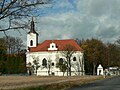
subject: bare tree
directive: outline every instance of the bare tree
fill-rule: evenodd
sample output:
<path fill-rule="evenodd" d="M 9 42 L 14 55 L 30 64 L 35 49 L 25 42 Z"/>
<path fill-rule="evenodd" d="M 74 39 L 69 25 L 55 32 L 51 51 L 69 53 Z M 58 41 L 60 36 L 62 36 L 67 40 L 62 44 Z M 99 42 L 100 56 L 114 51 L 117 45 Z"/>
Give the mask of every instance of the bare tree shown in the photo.
<path fill-rule="evenodd" d="M 40 67 L 39 62 L 39 58 L 37 57 L 33 57 L 33 61 L 34 59 L 32 67 L 34 68 L 35 72 L 36 76 L 37 75 L 37 71 L 39 68 Z"/>
<path fill-rule="evenodd" d="M 76 51 L 75 52 L 75 47 L 69 44 L 68 44 L 62 49 L 65 50 L 61 52 L 62 56 L 64 56 L 66 58 L 67 62 L 67 77 L 68 75 L 71 76 L 71 58 Z"/>
<path fill-rule="evenodd" d="M 30 61 L 27 65 L 27 70 L 29 75 L 32 75 L 33 71 L 32 65 Z"/>
<path fill-rule="evenodd" d="M 21 39 L 17 37 L 15 38 L 16 40 L 16 52 L 19 53 L 22 49 L 24 46 L 22 39 Z"/>
<path fill-rule="evenodd" d="M 4 53 L 5 54 L 7 50 L 6 44 L 4 39 L 2 38 L 0 38 L 0 55 L 2 55 Z"/>
<path fill-rule="evenodd" d="M 48 73 L 49 77 L 50 75 L 52 64 L 52 60 L 51 62 L 50 57 L 47 64 Z"/>
<path fill-rule="evenodd" d="M 79 57 L 79 62 L 81 69 L 82 75 L 84 75 L 84 57 L 80 58 L 80 55 Z"/>
<path fill-rule="evenodd" d="M 76 62 L 72 63 L 71 64 L 72 68 L 76 71 L 73 73 L 77 76 L 78 75 L 79 76 L 80 75 L 84 75 L 84 58 L 80 55 L 77 56 L 78 58 L 77 62 L 75 59 Z M 74 58 L 73 59 L 74 61 Z"/>
<path fill-rule="evenodd" d="M 67 69 L 67 62 L 63 61 L 64 62 L 57 62 L 56 67 L 60 69 L 61 72 L 63 72 L 63 77 Z"/>
<path fill-rule="evenodd" d="M 20 38 L 16 37 L 17 38 L 9 36 L 7 37 L 3 37 L 4 41 L 5 40 L 9 54 L 12 53 L 19 53 L 22 48 L 24 47 L 23 42 Z"/>
<path fill-rule="evenodd" d="M 4 23 L 7 23 L 6 27 L 5 25 L 2 26 L 0 26 L 0 31 L 3 31 L 6 35 L 5 31 L 11 30 L 14 29 L 19 29 L 28 28 L 28 22 L 24 21 L 24 24 L 23 21 L 21 23 L 22 18 L 28 19 L 26 18 L 29 17 L 30 17 L 38 13 L 36 12 L 41 8 L 40 6 L 48 5 L 47 6 L 49 5 L 47 4 L 51 4 L 52 0 L 0 0 L 0 21 L 1 25 Z"/>
<path fill-rule="evenodd" d="M 46 61 L 46 59 L 44 59 L 45 61 L 44 60 L 41 68 L 42 69 L 46 68 L 48 72 L 48 76 L 52 75 L 51 74 L 52 64 L 52 59 L 51 61 L 50 56 L 48 56 Z"/>

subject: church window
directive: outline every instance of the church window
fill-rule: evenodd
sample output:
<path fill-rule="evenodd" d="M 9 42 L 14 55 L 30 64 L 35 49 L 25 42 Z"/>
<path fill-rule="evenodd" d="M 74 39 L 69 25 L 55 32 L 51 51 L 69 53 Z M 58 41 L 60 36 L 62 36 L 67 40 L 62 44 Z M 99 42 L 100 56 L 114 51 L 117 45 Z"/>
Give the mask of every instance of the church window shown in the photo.
<path fill-rule="evenodd" d="M 33 40 L 30 41 L 30 46 L 33 46 Z"/>
<path fill-rule="evenodd" d="M 52 45 L 52 48 L 54 48 L 54 45 Z"/>
<path fill-rule="evenodd" d="M 59 63 L 63 64 L 63 58 L 60 58 L 59 61 Z"/>
<path fill-rule="evenodd" d="M 76 61 L 76 57 L 73 57 L 73 61 Z"/>
<path fill-rule="evenodd" d="M 51 73 L 53 77 L 55 74 L 54 72 Z"/>
<path fill-rule="evenodd" d="M 58 50 L 58 48 L 56 48 L 56 44 L 54 43 L 50 43 L 50 48 L 49 46 L 48 50 Z"/>
<path fill-rule="evenodd" d="M 46 67 L 47 65 L 47 60 L 44 58 L 42 61 L 42 65 Z"/>
<path fill-rule="evenodd" d="M 52 66 L 54 66 L 54 63 L 52 63 Z"/>

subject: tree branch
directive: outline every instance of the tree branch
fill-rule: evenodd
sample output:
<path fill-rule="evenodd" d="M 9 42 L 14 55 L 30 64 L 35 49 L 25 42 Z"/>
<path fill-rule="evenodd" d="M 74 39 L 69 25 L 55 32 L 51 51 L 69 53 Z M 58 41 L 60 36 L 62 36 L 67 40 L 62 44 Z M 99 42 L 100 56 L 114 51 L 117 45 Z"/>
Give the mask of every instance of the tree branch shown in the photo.
<path fill-rule="evenodd" d="M 10 27 L 13 25 L 10 23 L 13 23 L 12 20 L 16 20 L 16 18 L 27 17 L 28 17 L 32 14 L 31 10 L 32 12 L 35 8 L 34 7 L 38 5 L 50 4 L 49 3 L 53 0 L 29 0 L 31 1 L 27 0 L 23 1 L 25 0 L 2 0 L 0 3 L 1 3 L 0 12 L 0 17 L 1 23 L 5 21 L 2 19 L 7 18 L 8 20 L 8 24 L 9 24 L 8 28 L 2 29 L 0 29 L 0 31 L 3 31 L 5 35 L 5 31 L 7 31 L 13 29 L 20 29 L 20 28 L 22 29 L 26 27 L 24 24 L 24 26 L 20 25 L 20 26 L 15 25 L 14 27 Z"/>
<path fill-rule="evenodd" d="M 2 12 L 5 2 L 5 0 L 3 0 L 0 12 Z"/>
<path fill-rule="evenodd" d="M 5 8 L 4 7 L 0 13 L 1 13 L 1 14 L 8 9 L 10 9 L 11 8 L 13 4 L 15 4 L 17 0 L 14 0 L 9 3 L 11 4 L 8 4 Z"/>
<path fill-rule="evenodd" d="M 0 31 L 7 31 L 13 29 L 21 29 L 25 28 L 25 26 L 22 26 L 18 27 L 10 27 L 5 29 L 1 29 Z"/>

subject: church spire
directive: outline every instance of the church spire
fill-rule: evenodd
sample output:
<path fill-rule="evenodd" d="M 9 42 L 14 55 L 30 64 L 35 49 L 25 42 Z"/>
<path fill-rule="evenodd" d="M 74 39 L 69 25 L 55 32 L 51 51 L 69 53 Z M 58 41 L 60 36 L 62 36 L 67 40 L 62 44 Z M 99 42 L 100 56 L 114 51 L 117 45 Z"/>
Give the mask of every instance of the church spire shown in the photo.
<path fill-rule="evenodd" d="M 33 18 L 32 19 L 30 26 L 31 27 L 30 30 L 27 35 L 27 46 L 30 47 L 37 47 L 38 43 L 38 34 L 35 30 L 35 26 Z"/>
<path fill-rule="evenodd" d="M 33 18 L 32 16 L 31 27 L 31 32 L 35 32 L 35 27 Z"/>
<path fill-rule="evenodd" d="M 27 33 L 34 33 L 38 34 L 35 30 L 35 26 L 34 21 L 32 16 L 32 20 L 30 26 L 31 27 L 29 32 Z"/>

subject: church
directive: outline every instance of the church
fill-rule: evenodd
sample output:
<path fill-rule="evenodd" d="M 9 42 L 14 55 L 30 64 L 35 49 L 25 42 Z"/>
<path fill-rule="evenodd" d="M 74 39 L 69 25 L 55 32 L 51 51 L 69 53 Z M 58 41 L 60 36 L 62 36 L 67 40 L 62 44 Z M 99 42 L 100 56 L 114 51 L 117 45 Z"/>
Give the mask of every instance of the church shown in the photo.
<path fill-rule="evenodd" d="M 28 49 L 26 53 L 26 63 L 27 71 L 29 75 L 46 76 L 73 76 L 84 75 L 85 71 L 84 70 L 84 65 L 83 50 L 77 43 L 76 41 L 72 39 L 58 40 L 46 40 L 43 42 L 39 44 L 38 43 L 38 35 L 39 35 L 35 30 L 35 25 L 33 19 L 32 18 L 31 24 L 31 28 L 30 30 L 27 34 L 27 45 Z M 69 75 L 69 70 L 71 73 L 71 75 Z M 70 70 L 68 69 L 70 66 Z"/>

